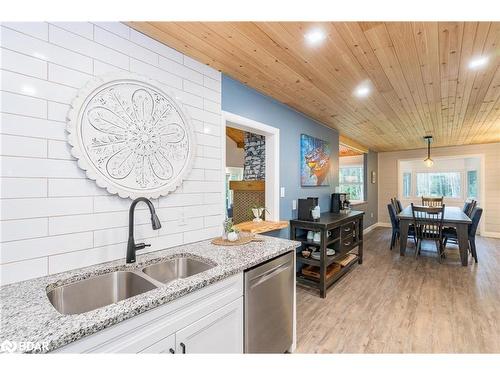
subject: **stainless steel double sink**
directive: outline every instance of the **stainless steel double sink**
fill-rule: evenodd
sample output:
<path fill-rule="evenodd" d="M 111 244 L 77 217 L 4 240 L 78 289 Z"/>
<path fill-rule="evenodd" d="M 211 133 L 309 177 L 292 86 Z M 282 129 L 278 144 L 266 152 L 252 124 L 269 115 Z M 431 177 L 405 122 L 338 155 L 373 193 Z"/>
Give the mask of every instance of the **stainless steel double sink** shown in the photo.
<path fill-rule="evenodd" d="M 94 310 L 149 291 L 175 280 L 187 278 L 210 269 L 215 265 L 187 257 L 180 257 L 149 265 L 139 270 L 129 271 L 115 271 L 51 289 L 47 294 L 49 300 L 57 311 L 66 315 L 82 313 Z"/>

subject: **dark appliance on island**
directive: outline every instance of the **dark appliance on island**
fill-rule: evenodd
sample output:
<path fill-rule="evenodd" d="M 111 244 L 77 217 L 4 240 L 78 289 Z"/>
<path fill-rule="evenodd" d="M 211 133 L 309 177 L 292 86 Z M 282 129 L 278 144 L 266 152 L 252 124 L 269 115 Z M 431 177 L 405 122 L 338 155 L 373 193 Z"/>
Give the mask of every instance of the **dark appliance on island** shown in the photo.
<path fill-rule="evenodd" d="M 317 205 L 318 207 L 318 198 L 316 197 L 309 197 L 305 199 L 298 199 L 298 220 L 311 221 L 316 221 L 317 219 L 315 220 L 312 215 L 312 211 Z"/>
<path fill-rule="evenodd" d="M 330 211 L 333 213 L 340 213 L 342 209 L 343 210 L 348 208 L 349 203 L 348 198 L 349 200 L 349 195 L 346 193 L 333 193 L 331 196 L 331 207 Z"/>

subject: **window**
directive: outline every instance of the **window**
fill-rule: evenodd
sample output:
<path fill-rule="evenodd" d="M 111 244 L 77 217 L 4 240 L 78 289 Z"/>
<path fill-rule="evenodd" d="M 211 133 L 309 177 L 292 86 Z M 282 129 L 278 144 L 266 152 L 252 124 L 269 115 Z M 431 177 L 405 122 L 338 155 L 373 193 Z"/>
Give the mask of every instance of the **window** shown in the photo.
<path fill-rule="evenodd" d="M 226 208 L 228 211 L 231 207 L 233 203 L 233 191 L 229 189 L 229 182 L 232 181 L 239 181 L 243 180 L 243 168 L 237 167 L 226 167 L 226 177 L 225 181 L 226 199 Z"/>
<path fill-rule="evenodd" d="M 405 197 L 406 198 L 411 196 L 411 173 L 409 172 L 404 172 L 403 175 L 403 197 Z"/>
<path fill-rule="evenodd" d="M 461 172 L 438 172 L 430 173 L 422 172 L 416 174 L 417 192 L 417 196 L 439 196 L 454 198 L 461 198 Z"/>
<path fill-rule="evenodd" d="M 477 171 L 475 170 L 469 170 L 471 171 L 467 171 L 467 197 L 476 199 L 477 197 Z"/>
<path fill-rule="evenodd" d="M 344 166 L 339 168 L 339 182 L 340 192 L 347 193 L 349 194 L 349 200 L 364 200 L 364 175 L 363 166 Z"/>

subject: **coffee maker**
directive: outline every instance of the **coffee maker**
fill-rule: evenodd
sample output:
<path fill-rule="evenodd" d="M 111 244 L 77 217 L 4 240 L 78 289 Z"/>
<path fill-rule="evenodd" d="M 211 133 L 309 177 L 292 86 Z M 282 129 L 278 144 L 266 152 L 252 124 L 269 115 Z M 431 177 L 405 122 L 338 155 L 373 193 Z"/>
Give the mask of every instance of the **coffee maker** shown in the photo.
<path fill-rule="evenodd" d="M 298 220 L 313 221 L 317 221 L 317 219 L 314 219 L 312 215 L 312 211 L 318 204 L 318 198 L 316 197 L 309 197 L 305 199 L 298 199 Z"/>
<path fill-rule="evenodd" d="M 339 213 L 343 210 L 348 208 L 349 195 L 346 193 L 333 193 L 331 196 L 331 207 L 330 211 L 333 213 Z"/>

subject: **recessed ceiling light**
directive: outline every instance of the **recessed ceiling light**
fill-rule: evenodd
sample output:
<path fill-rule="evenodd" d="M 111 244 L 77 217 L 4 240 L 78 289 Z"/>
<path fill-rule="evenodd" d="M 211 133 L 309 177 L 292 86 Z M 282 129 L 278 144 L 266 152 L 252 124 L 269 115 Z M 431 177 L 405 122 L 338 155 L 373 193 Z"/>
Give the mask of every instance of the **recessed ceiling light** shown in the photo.
<path fill-rule="evenodd" d="M 314 29 L 307 32 L 304 36 L 304 37 L 308 43 L 312 45 L 316 45 L 322 42 L 326 37 L 326 35 L 322 30 L 318 29 Z"/>
<path fill-rule="evenodd" d="M 478 69 L 484 66 L 488 63 L 488 57 L 484 56 L 480 56 L 482 57 L 477 57 L 473 59 L 469 62 L 469 68 L 472 69 Z"/>
<path fill-rule="evenodd" d="M 355 96 L 359 98 L 364 98 L 368 96 L 371 92 L 371 85 L 367 82 L 363 82 L 355 88 L 354 93 Z"/>

